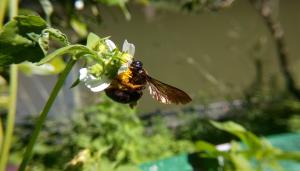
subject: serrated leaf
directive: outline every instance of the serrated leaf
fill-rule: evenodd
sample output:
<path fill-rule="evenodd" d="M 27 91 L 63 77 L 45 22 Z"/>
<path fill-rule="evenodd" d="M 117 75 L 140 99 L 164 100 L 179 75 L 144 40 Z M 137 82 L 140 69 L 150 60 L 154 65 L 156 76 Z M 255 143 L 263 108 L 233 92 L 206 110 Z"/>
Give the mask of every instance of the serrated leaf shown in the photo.
<path fill-rule="evenodd" d="M 0 66 L 8 65 L 10 64 L 23 62 L 24 61 L 37 62 L 44 57 L 44 53 L 42 49 L 37 42 L 34 41 L 30 35 L 41 34 L 42 30 L 46 28 L 47 24 L 41 17 L 33 15 L 25 16 L 26 15 L 21 15 L 16 17 L 6 24 L 3 28 L 0 33 Z"/>
<path fill-rule="evenodd" d="M 60 42 L 61 43 L 66 46 L 70 44 L 66 35 L 59 30 L 54 28 L 48 28 L 44 30 L 43 31 L 42 36 L 44 36 L 44 34 L 49 34 L 49 37 L 55 40 Z"/>

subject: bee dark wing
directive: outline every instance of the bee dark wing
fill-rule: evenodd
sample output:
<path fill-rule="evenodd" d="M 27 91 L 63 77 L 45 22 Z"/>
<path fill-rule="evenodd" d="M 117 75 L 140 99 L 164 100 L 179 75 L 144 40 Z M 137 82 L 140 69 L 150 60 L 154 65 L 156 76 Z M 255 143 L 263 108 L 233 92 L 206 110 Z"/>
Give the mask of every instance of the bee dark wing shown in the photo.
<path fill-rule="evenodd" d="M 150 93 L 151 96 L 158 101 L 165 104 L 172 104 L 170 103 L 177 104 L 185 104 L 191 101 L 192 99 L 190 98 L 188 94 L 187 94 L 183 91 L 177 88 L 161 82 L 149 76 L 147 76 L 147 81 Z"/>

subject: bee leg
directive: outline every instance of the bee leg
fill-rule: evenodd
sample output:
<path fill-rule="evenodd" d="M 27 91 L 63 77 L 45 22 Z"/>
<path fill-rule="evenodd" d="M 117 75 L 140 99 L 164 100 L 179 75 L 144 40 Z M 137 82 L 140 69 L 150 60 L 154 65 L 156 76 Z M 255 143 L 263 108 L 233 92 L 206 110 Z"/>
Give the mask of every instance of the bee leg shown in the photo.
<path fill-rule="evenodd" d="M 135 109 L 133 108 L 137 105 L 137 101 L 133 102 L 132 101 L 129 105 L 131 109 Z"/>

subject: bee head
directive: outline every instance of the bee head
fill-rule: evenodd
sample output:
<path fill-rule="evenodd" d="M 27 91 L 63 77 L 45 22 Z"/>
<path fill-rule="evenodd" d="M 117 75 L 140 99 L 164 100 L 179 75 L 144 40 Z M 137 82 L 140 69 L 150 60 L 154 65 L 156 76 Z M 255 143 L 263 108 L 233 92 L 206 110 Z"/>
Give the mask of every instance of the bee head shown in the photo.
<path fill-rule="evenodd" d="M 143 65 L 141 61 L 137 60 L 135 60 L 131 63 L 131 67 L 136 70 L 141 70 Z"/>

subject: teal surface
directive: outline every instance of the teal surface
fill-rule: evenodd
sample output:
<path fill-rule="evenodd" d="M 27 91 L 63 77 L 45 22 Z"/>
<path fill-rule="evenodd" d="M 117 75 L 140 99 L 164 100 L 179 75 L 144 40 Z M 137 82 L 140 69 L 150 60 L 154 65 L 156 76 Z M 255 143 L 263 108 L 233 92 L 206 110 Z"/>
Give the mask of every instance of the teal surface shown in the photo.
<path fill-rule="evenodd" d="M 300 151 L 300 134 L 279 134 L 281 135 L 269 136 L 268 139 L 272 144 L 272 145 L 281 149 L 285 151 Z M 300 163 L 289 161 L 280 161 L 281 164 L 285 171 L 300 171 Z"/>
<path fill-rule="evenodd" d="M 144 171 L 193 171 L 193 168 L 189 162 L 188 158 L 189 154 L 184 154 L 176 156 L 160 160 L 146 163 L 140 165 L 141 170 Z M 267 138 L 274 146 L 279 148 L 285 151 L 300 151 L 300 134 L 294 134 L 291 133 L 287 134 L 281 134 L 267 137 Z M 281 163 L 285 171 L 300 171 L 300 163 L 288 161 L 282 161 Z"/>

